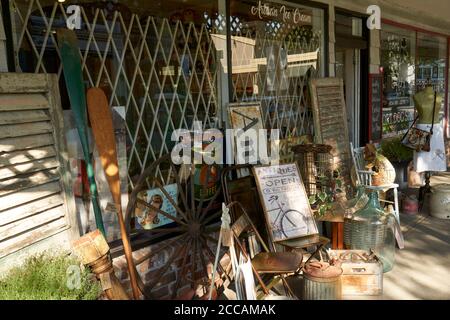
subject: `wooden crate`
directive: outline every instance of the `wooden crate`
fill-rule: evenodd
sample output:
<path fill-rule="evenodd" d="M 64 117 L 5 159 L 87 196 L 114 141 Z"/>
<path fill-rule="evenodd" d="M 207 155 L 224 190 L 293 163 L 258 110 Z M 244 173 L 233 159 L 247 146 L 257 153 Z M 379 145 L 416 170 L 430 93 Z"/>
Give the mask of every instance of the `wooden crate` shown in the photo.
<path fill-rule="evenodd" d="M 365 295 L 370 296 L 381 295 L 383 290 L 383 268 L 382 264 L 376 256 L 374 259 L 368 262 L 358 258 L 358 256 L 363 256 L 363 254 L 370 254 L 366 251 L 362 250 L 331 250 L 330 255 L 340 257 L 346 256 L 347 258 L 342 261 L 342 265 L 343 273 L 341 277 L 342 281 L 342 296 Z"/>

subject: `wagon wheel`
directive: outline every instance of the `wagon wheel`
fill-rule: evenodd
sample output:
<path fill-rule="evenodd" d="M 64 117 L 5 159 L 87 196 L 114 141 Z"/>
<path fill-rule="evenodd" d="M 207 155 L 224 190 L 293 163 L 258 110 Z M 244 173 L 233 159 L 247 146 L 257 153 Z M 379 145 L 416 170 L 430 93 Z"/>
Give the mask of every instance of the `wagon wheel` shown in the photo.
<path fill-rule="evenodd" d="M 141 174 L 130 196 L 126 214 L 127 235 L 131 238 L 138 238 L 142 236 L 146 239 L 161 239 L 158 247 L 144 256 L 133 261 L 136 270 L 138 286 L 146 299 L 154 298 L 152 291 L 157 288 L 158 281 L 168 271 L 172 264 L 177 264 L 177 278 L 173 291 L 172 298 L 176 298 L 178 290 L 185 281 L 189 282 L 194 290 L 200 284 L 209 289 L 208 264 L 214 264 L 215 250 L 210 249 L 217 246 L 218 241 L 211 234 L 220 230 L 220 225 L 214 223 L 221 215 L 221 209 L 214 208 L 214 203 L 220 193 L 219 185 L 214 193 L 207 194 L 208 189 L 206 182 L 195 192 L 194 183 L 195 165 L 177 165 L 173 163 L 169 153 L 154 162 Z M 172 245 L 176 245 L 163 264 L 146 285 L 137 271 L 136 267 L 145 262 L 151 263 L 158 254 Z M 202 170 L 205 174 L 200 181 L 208 182 L 212 176 L 220 177 L 217 165 L 211 165 Z M 158 222 L 162 226 L 152 229 L 139 228 L 138 224 L 133 228 L 130 223 L 136 214 L 144 226 L 151 228 L 153 223 Z M 163 210 L 162 199 L 168 202 L 173 210 L 171 214 Z M 142 196 L 149 189 L 157 192 L 160 196 Z M 219 275 L 227 275 L 219 263 Z M 172 193 L 168 188 L 169 183 L 172 187 Z M 145 225 L 145 221 L 150 222 L 150 225 Z M 177 191 L 173 192 L 174 185 Z"/>

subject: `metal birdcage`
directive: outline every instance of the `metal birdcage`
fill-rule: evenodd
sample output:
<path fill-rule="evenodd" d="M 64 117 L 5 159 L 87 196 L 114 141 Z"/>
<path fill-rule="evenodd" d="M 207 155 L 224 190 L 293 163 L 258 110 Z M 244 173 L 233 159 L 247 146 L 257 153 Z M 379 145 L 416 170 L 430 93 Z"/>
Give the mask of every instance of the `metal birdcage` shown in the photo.
<path fill-rule="evenodd" d="M 294 158 L 298 165 L 306 191 L 309 196 L 314 195 L 322 189 L 323 178 L 327 178 L 327 181 L 331 181 L 333 173 L 333 157 L 331 153 L 332 147 L 328 145 L 320 144 L 304 144 L 294 146 L 291 148 L 294 153 Z"/>

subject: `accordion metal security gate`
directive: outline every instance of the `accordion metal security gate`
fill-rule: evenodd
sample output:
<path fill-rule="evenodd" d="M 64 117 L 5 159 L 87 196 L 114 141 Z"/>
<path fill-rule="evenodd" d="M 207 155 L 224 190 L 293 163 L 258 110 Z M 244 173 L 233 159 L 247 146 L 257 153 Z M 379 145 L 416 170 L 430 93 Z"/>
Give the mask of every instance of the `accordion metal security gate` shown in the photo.
<path fill-rule="evenodd" d="M 156 159 L 170 151 L 173 143 L 170 139 L 173 131 L 180 128 L 192 129 L 194 121 L 201 121 L 204 129 L 221 127 L 227 120 L 221 118 L 225 107 L 221 97 L 221 82 L 227 79 L 212 35 L 225 34 L 225 17 L 219 14 L 212 18 L 205 13 L 202 25 L 136 14 L 81 4 L 81 30 L 76 30 L 80 43 L 80 53 L 86 85 L 102 87 L 107 94 L 111 106 L 125 106 L 126 116 L 128 170 L 128 181 L 133 186 L 134 178 Z M 305 72 L 305 68 L 318 67 L 320 46 L 319 35 L 313 33 L 306 38 L 302 31 L 279 23 L 265 23 L 263 28 L 255 29 L 237 17 L 230 17 L 232 43 L 244 38 L 259 46 L 250 56 L 233 54 L 232 88 L 234 101 L 261 101 L 263 115 L 267 128 L 281 128 L 281 139 L 313 133 L 307 85 L 310 78 L 317 76 L 317 72 Z M 18 71 L 42 73 L 57 73 L 59 80 L 62 72 L 56 40 L 55 28 L 66 28 L 66 6 L 56 1 L 50 5 L 43 5 L 41 0 L 11 0 L 15 48 L 16 67 Z M 242 71 L 247 60 L 257 62 L 262 59 L 272 60 L 272 70 L 255 69 Z M 259 89 L 248 92 L 241 88 L 249 83 Z M 277 84 L 270 89 L 270 81 Z M 266 57 L 268 48 L 273 51 Z M 65 90 L 60 81 L 61 91 Z"/>

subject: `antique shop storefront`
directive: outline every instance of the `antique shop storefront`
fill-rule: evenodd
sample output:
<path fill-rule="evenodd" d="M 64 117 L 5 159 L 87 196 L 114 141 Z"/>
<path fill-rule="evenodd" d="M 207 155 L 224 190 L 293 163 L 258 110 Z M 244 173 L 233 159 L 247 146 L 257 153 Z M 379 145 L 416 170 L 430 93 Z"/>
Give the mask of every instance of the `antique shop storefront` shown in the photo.
<path fill-rule="evenodd" d="M 267 138 L 273 129 L 279 129 L 281 158 L 294 178 L 287 178 L 304 195 L 303 183 L 311 176 L 319 187 L 333 185 L 332 194 L 321 197 L 336 204 L 351 182 L 356 186 L 359 172 L 350 142 L 357 148 L 369 142 L 381 143 L 400 136 L 409 128 L 415 116 L 413 96 L 429 84 L 442 98 L 439 105 L 440 119 L 447 130 L 449 86 L 449 35 L 410 26 L 390 20 L 394 14 L 386 11 L 387 18 L 382 19 L 381 30 L 368 30 L 366 5 L 343 0 L 291 1 L 230 0 L 100 1 L 40 0 L 2 0 L 2 15 L 5 28 L 9 72 L 56 74 L 61 102 L 63 122 L 61 136 L 66 138 L 79 233 L 83 235 L 95 229 L 94 208 L 90 200 L 89 165 L 83 152 L 68 79 L 72 75 L 64 74 L 61 30 L 67 30 L 67 21 L 75 22 L 76 51 L 80 56 L 83 82 L 79 88 L 99 87 L 105 94 L 111 113 L 117 152 L 122 210 L 125 217 L 127 235 L 131 235 L 136 271 L 150 289 L 146 297 L 173 298 L 182 296 L 198 283 L 206 287 L 214 260 L 218 234 L 210 225 L 219 226 L 222 201 L 229 204 L 232 193 L 259 192 L 265 211 L 278 211 L 280 233 L 290 215 L 304 215 L 302 210 L 285 210 L 286 203 L 300 201 L 281 192 L 272 198 L 261 196 L 261 185 L 244 181 L 234 190 L 221 190 L 229 177 L 242 177 L 242 172 L 259 172 L 258 183 L 279 177 L 270 169 L 232 168 L 225 166 L 174 166 L 169 157 L 177 141 L 173 137 L 177 129 L 185 129 L 193 133 L 199 122 L 202 130 L 256 127 L 267 129 Z M 127 265 L 123 252 L 118 218 L 120 214 L 102 166 L 101 156 L 91 119 L 88 133 L 99 197 L 107 241 L 111 247 L 118 278 L 129 286 Z M 322 247 L 325 224 L 333 224 L 332 235 L 339 234 L 339 249 L 343 249 L 343 221 L 320 220 L 318 228 L 312 214 L 318 212 L 320 196 L 307 194 L 302 198 L 305 211 L 309 211 L 312 231 L 301 236 L 313 236 Z M 296 167 L 290 147 L 308 143 L 305 153 L 323 154 L 322 163 L 333 181 L 323 182 L 319 179 L 318 162 L 310 161 L 311 166 Z M 247 111 L 232 111 L 241 117 L 241 125 L 235 127 L 231 109 L 248 105 Z M 323 208 L 324 214 L 339 210 L 343 220 L 345 210 L 327 203 Z M 224 161 L 234 160 L 234 150 L 224 150 Z M 260 211 L 258 194 L 249 207 Z M 346 166 L 345 171 L 335 170 L 336 161 Z M 399 223 L 397 191 L 395 186 L 396 217 Z M 202 147 L 214 140 L 203 137 Z M 32 244 L 54 235 L 45 234 Z M 256 106 L 256 113 L 244 113 Z M 39 153 L 44 161 L 51 156 Z M 371 196 L 374 203 L 378 201 L 374 192 Z M 11 234 L 10 241 L 20 234 Z M 308 177 L 302 170 L 310 169 Z M 29 228 L 44 228 L 43 224 Z"/>
<path fill-rule="evenodd" d="M 57 73 L 64 116 L 64 132 L 67 142 L 80 234 L 95 230 L 93 210 L 89 200 L 89 188 L 86 171 L 62 66 L 57 30 L 66 28 L 66 22 L 76 11 L 67 11 L 71 4 L 79 6 L 81 22 L 74 30 L 78 41 L 85 87 L 100 87 L 105 93 L 112 111 L 116 137 L 122 196 L 122 206 L 125 213 L 129 196 L 143 171 L 164 155 L 170 153 L 175 143 L 171 138 L 173 132 L 180 128 L 192 130 L 195 122 L 200 120 L 203 129 L 214 128 L 223 130 L 230 127 L 227 108 L 230 103 L 260 102 L 263 126 L 267 129 L 279 129 L 282 139 L 290 139 L 313 134 L 312 116 L 308 85 L 310 79 L 325 76 L 327 72 L 327 12 L 322 4 L 307 5 L 285 2 L 237 1 L 136 1 L 103 2 L 89 1 L 11 0 L 9 8 L 10 27 L 5 31 L 12 35 L 14 47 L 10 71 L 29 73 Z M 168 271 L 163 267 L 172 265 L 176 246 L 173 241 L 153 241 L 160 252 L 152 266 L 140 265 L 138 270 L 142 279 L 151 280 L 164 276 L 165 282 L 154 290 L 156 296 L 167 296 L 170 285 L 180 277 L 172 267 Z M 101 208 L 108 241 L 113 245 L 120 236 L 114 205 L 91 134 L 89 132 Z M 132 225 L 153 229 L 157 238 L 172 221 L 164 217 L 151 221 L 131 221 Z M 167 193 L 176 197 L 177 187 L 170 183 L 166 188 Z M 155 169 L 155 174 L 168 182 L 167 171 Z M 158 198 L 150 192 L 147 196 Z"/>

